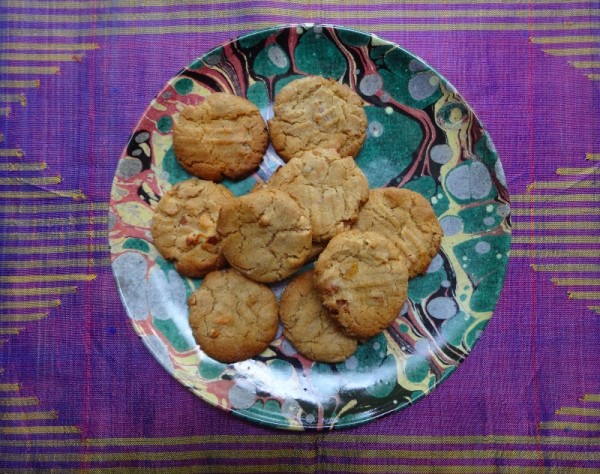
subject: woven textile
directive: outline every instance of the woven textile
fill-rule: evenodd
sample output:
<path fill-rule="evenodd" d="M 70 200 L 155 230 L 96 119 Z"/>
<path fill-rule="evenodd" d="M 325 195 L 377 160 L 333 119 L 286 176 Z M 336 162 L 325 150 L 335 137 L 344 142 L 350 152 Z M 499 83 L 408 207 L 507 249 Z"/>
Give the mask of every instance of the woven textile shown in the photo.
<path fill-rule="evenodd" d="M 600 7 L 596 1 L 444 0 L 319 2 L 160 0 L 54 0 L 36 1 L 4 0 L 0 12 L 0 471 L 231 472 L 386 472 L 597 472 L 600 468 L 600 380 L 598 364 L 600 297 Z M 498 307 L 472 353 L 448 379 L 415 405 L 352 429 L 315 432 L 279 431 L 245 421 L 205 403 L 168 374 L 137 337 L 120 300 L 110 264 L 107 227 L 111 187 L 118 160 L 144 110 L 169 79 L 193 59 L 228 40 L 254 30 L 282 24 L 305 22 L 344 25 L 377 35 L 402 46 L 431 65 L 459 91 L 489 132 L 502 161 L 510 193 L 513 230 L 508 272 Z"/>

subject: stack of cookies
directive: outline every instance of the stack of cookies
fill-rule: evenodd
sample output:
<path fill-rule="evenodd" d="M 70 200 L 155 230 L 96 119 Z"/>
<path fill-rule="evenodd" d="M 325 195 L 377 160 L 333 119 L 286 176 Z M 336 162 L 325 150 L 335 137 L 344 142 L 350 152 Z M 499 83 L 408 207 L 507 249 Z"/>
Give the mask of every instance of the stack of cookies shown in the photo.
<path fill-rule="evenodd" d="M 381 332 L 394 321 L 406 299 L 408 279 L 424 272 L 439 249 L 442 231 L 430 203 L 418 193 L 400 188 L 369 189 L 368 181 L 354 160 L 366 138 L 367 119 L 361 98 L 348 87 L 328 79 L 312 76 L 288 83 L 274 99 L 274 117 L 267 128 L 257 108 L 247 100 L 230 94 L 214 93 L 198 106 L 184 108 L 173 130 L 174 155 L 186 170 L 198 177 L 176 184 L 158 203 L 152 226 L 153 242 L 164 257 L 172 261 L 179 272 L 191 278 L 206 277 L 200 288 L 189 298 L 190 322 L 196 341 L 207 355 L 224 362 L 235 362 L 261 354 L 272 341 L 282 320 L 285 335 L 304 356 L 319 362 L 341 362 L 355 352 L 357 343 Z M 270 140 L 285 163 L 265 182 L 242 197 L 235 197 L 218 182 L 225 178 L 242 179 L 257 170 Z M 279 303 L 268 284 L 290 278 Z M 317 259 L 313 269 L 294 275 L 313 259 Z"/>

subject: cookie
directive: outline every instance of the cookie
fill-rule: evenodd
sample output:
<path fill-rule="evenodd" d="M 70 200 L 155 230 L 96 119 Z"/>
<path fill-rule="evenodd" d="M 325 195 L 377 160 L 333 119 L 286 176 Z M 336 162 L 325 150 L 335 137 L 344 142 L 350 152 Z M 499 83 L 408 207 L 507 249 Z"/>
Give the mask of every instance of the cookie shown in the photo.
<path fill-rule="evenodd" d="M 439 252 L 443 232 L 430 202 L 419 193 L 406 189 L 388 187 L 386 188 L 374 189 L 370 191 L 368 202 L 362 208 L 354 227 L 363 231 L 374 231 L 386 237 L 394 243 L 406 258 L 410 278 L 425 272 L 434 256 Z"/>
<path fill-rule="evenodd" d="M 217 219 L 222 205 L 234 200 L 233 194 L 224 186 L 208 181 L 193 178 L 177 184 L 160 199 L 153 216 L 151 231 L 154 244 L 165 259 L 173 261 L 178 272 L 188 277 L 198 278 L 213 270 L 221 268 L 227 263 L 221 252 L 221 248 L 216 228 Z"/>
<path fill-rule="evenodd" d="M 394 321 L 407 297 L 408 274 L 404 258 L 396 247 L 386 238 L 375 232 L 364 232 L 357 230 L 351 230 L 340 234 L 333 238 L 319 257 L 315 265 L 315 284 L 322 298 L 324 305 L 348 334 L 363 340 L 379 333 Z"/>
<path fill-rule="evenodd" d="M 257 169 L 262 160 L 268 144 L 268 135 L 265 124 L 258 108 L 245 98 L 225 93 L 212 93 L 199 106 L 186 106 L 181 112 L 173 127 L 173 144 L 175 156 L 182 167 L 192 174 L 207 180 L 220 181 L 226 177 L 232 179 L 240 179 L 249 175 Z"/>
<path fill-rule="evenodd" d="M 321 298 L 313 283 L 313 270 L 303 273 L 290 282 L 283 292 L 280 302 L 280 315 L 284 328 L 284 335 L 297 349 L 301 353 L 310 359 L 315 361 L 333 363 L 340 362 L 346 359 L 355 352 L 357 345 L 356 339 L 347 336 L 329 314 L 328 310 L 322 305 Z"/>
<path fill-rule="evenodd" d="M 233 269 L 210 272 L 204 280 L 200 288 L 188 298 L 189 320 L 194 337 L 202 350 L 211 357 L 222 362 L 236 362 L 253 357 L 263 352 L 274 338 L 278 328 L 278 307 L 276 298 L 272 290 L 265 285 L 251 281 Z"/>
<path fill-rule="evenodd" d="M 342 157 L 333 149 L 316 149 L 302 154 L 292 159 L 273 174 L 267 183 L 269 188 L 282 190 L 289 194 L 309 216 L 313 232 L 313 239 L 317 242 L 326 242 L 335 235 L 350 228 L 357 217 L 361 206 L 368 199 L 369 187 L 367 179 L 351 157 Z"/>
<path fill-rule="evenodd" d="M 251 279 L 261 282 L 272 282 L 281 280 L 290 275 L 304 264 L 311 248 L 312 236 L 310 221 L 297 203 L 283 191 L 268 189 L 253 192 L 238 198 L 222 207 L 217 224 L 217 230 L 222 239 L 222 253 L 232 266 Z"/>
<path fill-rule="evenodd" d="M 334 148 L 343 156 L 357 156 L 366 138 L 367 119 L 360 96 L 347 86 L 330 79 L 316 76 L 310 76 L 291 82 L 282 88 L 275 98 L 273 107 L 274 117 L 269 122 L 269 134 L 274 148 L 285 162 L 303 152 L 317 148 Z"/>

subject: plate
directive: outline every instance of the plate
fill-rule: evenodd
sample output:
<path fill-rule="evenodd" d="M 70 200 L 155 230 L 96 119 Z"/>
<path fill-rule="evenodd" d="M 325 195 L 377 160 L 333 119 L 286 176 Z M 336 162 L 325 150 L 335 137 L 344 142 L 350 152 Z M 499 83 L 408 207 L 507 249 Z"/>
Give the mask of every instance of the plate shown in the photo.
<path fill-rule="evenodd" d="M 488 323 L 501 291 L 510 247 L 510 207 L 504 172 L 491 138 L 459 93 L 437 72 L 409 52 L 374 35 L 331 25 L 298 24 L 266 29 L 242 36 L 202 55 L 170 79 L 143 114 L 120 157 L 113 182 L 109 214 L 112 267 L 123 304 L 134 328 L 152 354 L 171 375 L 206 402 L 257 423 L 285 429 L 328 429 L 358 425 L 409 406 L 425 396 L 452 373 L 469 354 Z M 219 90 L 244 96 L 258 106 L 265 120 L 272 116 L 272 99 L 285 84 L 309 74 L 334 78 L 352 87 L 364 100 L 368 123 L 368 137 L 356 161 L 368 178 L 371 187 L 400 186 L 416 190 L 430 200 L 445 232 L 440 253 L 434 258 L 425 275 L 410 280 L 408 300 L 390 329 L 359 345 L 355 355 L 339 364 L 315 363 L 301 356 L 279 331 L 269 348 L 257 358 L 233 364 L 222 364 L 205 355 L 195 343 L 188 321 L 186 299 L 203 281 L 182 278 L 153 246 L 150 230 L 153 211 L 161 196 L 178 182 L 191 177 L 174 159 L 171 129 L 183 105 L 200 103 L 206 95 Z M 258 180 L 266 180 L 283 162 L 270 147 L 258 171 L 244 180 L 223 182 L 236 195 L 246 194 Z M 285 286 L 284 282 L 272 286 L 278 297 Z"/>

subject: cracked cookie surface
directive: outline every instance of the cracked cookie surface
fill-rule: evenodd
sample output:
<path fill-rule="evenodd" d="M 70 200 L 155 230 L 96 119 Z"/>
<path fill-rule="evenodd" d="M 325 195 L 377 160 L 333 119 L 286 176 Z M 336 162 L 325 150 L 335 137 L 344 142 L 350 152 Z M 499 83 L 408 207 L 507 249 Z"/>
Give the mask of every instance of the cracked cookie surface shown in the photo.
<path fill-rule="evenodd" d="M 311 76 L 295 80 L 282 88 L 275 98 L 273 107 L 274 117 L 269 122 L 269 133 L 274 149 L 286 161 L 303 152 L 317 148 L 334 148 L 343 156 L 357 156 L 366 138 L 367 119 L 360 96 L 347 86 L 330 79 L 317 76 Z"/>
<path fill-rule="evenodd" d="M 389 240 L 377 233 L 351 230 L 335 236 L 319 257 L 315 266 L 315 284 L 322 298 L 323 303 L 338 322 L 349 334 L 363 340 L 377 334 L 386 328 L 394 321 L 407 297 L 408 273 L 404 258 L 396 247 Z"/>
<path fill-rule="evenodd" d="M 276 297 L 270 288 L 265 285 L 250 280 L 233 269 L 210 272 L 204 280 L 200 288 L 188 298 L 189 320 L 193 334 L 201 349 L 211 357 L 223 362 L 236 362 L 253 357 L 263 352 L 274 338 L 278 327 L 278 310 Z"/>
<path fill-rule="evenodd" d="M 245 98 L 228 93 L 212 93 L 199 106 L 186 106 L 181 112 L 173 127 L 173 142 L 175 157 L 184 169 L 196 176 L 213 181 L 220 181 L 226 177 L 232 179 L 239 179 L 247 176 L 257 169 L 262 160 L 268 144 L 268 135 L 265 123 L 258 108 Z"/>
<path fill-rule="evenodd" d="M 193 178 L 177 184 L 161 198 L 153 216 L 151 231 L 154 244 L 165 259 L 173 261 L 178 272 L 192 278 L 198 278 L 213 270 L 221 268 L 227 263 L 221 252 L 221 248 L 216 228 L 217 220 L 221 206 L 235 199 L 233 195 L 225 186 L 208 181 Z"/>
<path fill-rule="evenodd" d="M 360 208 L 368 198 L 369 188 L 367 179 L 351 157 L 342 157 L 333 149 L 316 149 L 302 154 L 292 159 L 273 174 L 267 183 L 268 188 L 282 190 L 289 194 L 310 217 L 314 242 L 326 242 L 338 233 L 349 229 L 358 216 Z"/>
<path fill-rule="evenodd" d="M 425 272 L 434 257 L 439 251 L 443 232 L 441 226 L 429 201 L 420 194 L 411 190 L 390 187 L 370 190 L 369 201 L 362 207 L 354 227 L 360 230 L 377 232 L 392 241 L 406 258 L 410 278 Z"/>
<path fill-rule="evenodd" d="M 222 239 L 222 253 L 232 266 L 251 279 L 261 282 L 272 282 L 281 280 L 290 275 L 304 264 L 311 249 L 312 233 L 309 219 L 296 202 L 284 192 L 274 189 L 268 189 L 253 192 L 238 198 L 224 206 L 221 210 L 217 224 L 217 230 Z"/>
<path fill-rule="evenodd" d="M 319 294 L 314 284 L 313 271 L 307 271 L 298 276 L 287 285 L 281 297 L 280 306 L 280 315 L 284 328 L 284 334 L 287 339 L 292 342 L 299 352 L 314 361 L 333 363 L 344 361 L 354 353 L 357 347 L 357 341 L 344 333 L 342 329 L 329 314 L 328 310 L 323 305 Z"/>

